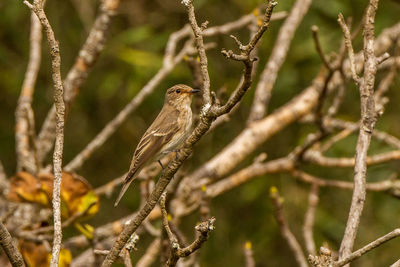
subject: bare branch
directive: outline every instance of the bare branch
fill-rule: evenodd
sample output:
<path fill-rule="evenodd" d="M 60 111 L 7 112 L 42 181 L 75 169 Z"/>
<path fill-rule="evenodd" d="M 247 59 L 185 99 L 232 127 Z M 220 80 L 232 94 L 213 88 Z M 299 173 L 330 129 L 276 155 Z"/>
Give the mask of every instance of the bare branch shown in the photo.
<path fill-rule="evenodd" d="M 321 187 L 334 187 L 349 190 L 353 190 L 354 186 L 352 182 L 343 181 L 339 180 L 326 179 L 320 178 L 300 170 L 294 170 L 289 173 L 293 176 L 303 182 L 311 184 L 315 184 Z M 398 179 L 394 179 L 391 177 L 383 181 L 367 183 L 365 188 L 370 191 L 374 191 L 377 192 L 381 191 L 385 192 L 386 191 L 390 192 L 400 190 L 400 182 Z"/>
<path fill-rule="evenodd" d="M 300 245 L 293 234 L 289 228 L 288 224 L 283 214 L 283 199 L 280 195 L 276 187 L 271 187 L 270 192 L 270 196 L 273 202 L 275 209 L 275 218 L 277 221 L 282 235 L 288 243 L 289 247 L 292 251 L 299 266 L 304 267 L 308 267 L 307 261 Z"/>
<path fill-rule="evenodd" d="M 41 54 L 42 28 L 39 20 L 34 12 L 31 12 L 30 46 L 29 60 L 17 106 L 15 114 L 16 120 L 15 135 L 17 158 L 17 172 L 19 171 L 26 170 L 32 173 L 36 173 L 37 171 L 34 156 L 31 145 L 35 147 L 34 143 L 30 144 L 29 135 L 29 130 L 30 130 L 27 111 L 31 108 L 33 94 L 41 60 Z"/>
<path fill-rule="evenodd" d="M 319 191 L 319 187 L 318 185 L 314 183 L 311 188 L 308 199 L 308 208 L 306 212 L 304 221 L 303 230 L 303 235 L 306 247 L 308 254 L 312 254 L 315 255 L 316 253 L 316 248 L 313 236 L 313 230 L 315 219 L 315 215 L 317 204 L 318 206 L 319 199 L 318 195 Z"/>
<path fill-rule="evenodd" d="M 218 26 L 211 27 L 203 30 L 203 36 L 213 36 L 221 34 L 228 34 L 228 33 L 241 28 L 249 24 L 254 20 L 254 16 L 253 12 L 249 14 L 242 17 L 237 20 Z M 282 12 L 273 13 L 271 17 L 271 21 L 279 20 L 283 19 L 287 17 L 287 12 L 285 11 L 280 11 Z"/>
<path fill-rule="evenodd" d="M 241 99 L 246 92 L 250 86 L 252 82 L 252 73 L 253 63 L 255 59 L 251 58 L 250 55 L 258 41 L 267 29 L 271 18 L 272 12 L 277 3 L 273 1 L 269 1 L 266 8 L 265 15 L 264 19 L 261 26 L 251 39 L 247 45 L 242 45 L 240 41 L 235 37 L 231 35 L 235 40 L 238 45 L 241 52 L 240 55 L 235 54 L 231 51 L 222 50 L 222 53 L 228 58 L 244 62 L 245 68 L 241 84 L 232 95 L 225 105 L 216 109 L 215 114 L 219 116 L 229 112 Z"/>
<path fill-rule="evenodd" d="M 294 167 L 294 162 L 288 158 L 283 158 L 277 159 L 264 163 L 256 162 L 249 166 L 217 182 L 206 187 L 206 196 L 212 198 L 222 194 L 244 183 L 250 181 L 254 177 L 266 174 L 277 173 L 282 172 L 286 172 L 290 170 Z M 199 187 L 205 185 L 205 183 L 199 184 Z"/>
<path fill-rule="evenodd" d="M 62 170 L 62 160 L 64 136 L 64 121 L 65 107 L 63 95 L 65 95 L 61 78 L 60 67 L 61 62 L 58 42 L 56 41 L 54 33 L 43 9 L 43 0 L 34 0 L 33 5 L 26 1 L 23 1 L 38 17 L 46 33 L 50 49 L 53 82 L 54 86 L 54 99 L 56 111 L 56 136 L 55 147 L 53 157 L 53 163 L 54 179 L 52 203 L 53 203 L 54 231 L 53 249 L 50 266 L 54 267 L 58 266 L 59 255 L 61 247 L 62 235 L 60 197 L 60 193 Z"/>
<path fill-rule="evenodd" d="M 215 218 L 212 218 L 200 224 L 195 227 L 199 234 L 196 239 L 193 243 L 186 247 L 182 248 L 181 247 L 176 236 L 171 230 L 169 223 L 168 214 L 166 210 L 165 204 L 166 200 L 166 193 L 164 192 L 160 199 L 160 205 L 162 213 L 162 222 L 165 229 L 167 233 L 171 247 L 171 251 L 170 256 L 165 266 L 175 266 L 177 262 L 180 258 L 188 256 L 200 248 L 205 241 L 207 241 L 208 237 L 210 231 L 214 230 L 214 226 Z"/>
<path fill-rule="evenodd" d="M 332 71 L 333 68 L 332 67 L 322 49 L 321 42 L 320 44 L 319 36 L 318 34 L 319 30 L 318 26 L 314 25 L 313 25 L 311 29 L 315 47 L 323 63 L 328 70 Z"/>
<path fill-rule="evenodd" d="M 251 122 L 262 119 L 265 115 L 273 87 L 277 78 L 278 73 L 285 59 L 295 32 L 300 24 L 303 18 L 307 12 L 311 4 L 312 0 L 297 0 L 293 6 L 289 14 L 280 30 L 270 57 L 262 74 L 256 88 L 254 100 L 248 122 Z"/>
<path fill-rule="evenodd" d="M 204 112 L 208 110 L 211 106 L 210 78 L 208 71 L 208 62 L 207 57 L 205 51 L 203 37 L 203 32 L 209 22 L 206 22 L 199 27 L 196 20 L 194 7 L 193 0 L 187 0 L 184 4 L 187 8 L 189 22 L 193 32 L 196 46 L 200 60 L 200 64 L 201 72 L 203 80 L 203 89 L 202 87 L 203 95 L 204 106 L 207 110 L 202 111 Z"/>
<path fill-rule="evenodd" d="M 324 123 L 329 126 L 341 129 L 343 129 L 343 133 L 339 133 L 337 137 L 332 137 L 332 139 L 336 139 L 339 141 L 342 137 L 343 138 L 352 132 L 353 132 L 358 129 L 359 129 L 359 122 L 344 121 L 344 120 L 329 118 L 324 118 Z M 398 150 L 400 150 L 400 140 L 396 137 L 388 133 L 374 129 L 373 134 L 372 132 L 373 136 L 374 137 L 378 140 L 387 144 L 397 149 Z M 319 150 L 322 151 L 320 152 L 326 151 L 325 146 L 324 144 L 324 148 Z M 328 147 L 328 142 L 326 143 Z"/>
<path fill-rule="evenodd" d="M 166 200 L 166 194 L 165 192 L 161 195 L 160 200 L 160 204 L 162 215 L 162 223 L 167 233 L 168 237 L 170 241 L 172 251 L 173 250 L 177 250 L 179 247 L 179 245 L 178 240 L 174 234 L 171 230 L 169 226 L 168 217 L 168 213 L 167 213 L 165 204 Z"/>
<path fill-rule="evenodd" d="M 341 27 L 344 34 L 344 38 L 346 47 L 348 52 L 349 58 L 350 67 L 353 80 L 357 85 L 360 83 L 361 79 L 357 74 L 356 70 L 354 54 L 354 50 L 352 44 L 352 40 L 351 35 L 349 29 L 346 24 L 346 23 L 342 14 L 340 13 L 338 16 L 338 21 Z"/>
<path fill-rule="evenodd" d="M 2 222 L 0 222 L 0 244 L 4 250 L 8 257 L 13 267 L 22 267 L 26 266 L 21 255 L 19 251 L 15 245 L 14 246 L 13 240 L 10 234 Z"/>
<path fill-rule="evenodd" d="M 176 257 L 174 256 L 169 259 L 167 263 L 167 266 L 175 266 L 176 262 L 179 258 L 186 257 L 190 255 L 196 251 L 196 250 L 200 249 L 203 243 L 208 240 L 209 234 L 209 233 L 215 229 L 214 224 L 216 219 L 213 217 L 206 221 L 199 224 L 194 228 L 197 232 L 197 236 L 195 240 L 189 245 L 186 247 L 182 248 L 178 248 L 176 252 Z"/>
<path fill-rule="evenodd" d="M 396 237 L 400 236 L 400 228 L 397 228 L 391 232 L 379 238 L 360 249 L 341 259 L 333 264 L 334 267 L 344 266 L 345 265 L 351 262 L 360 257 L 364 254 L 389 241 Z"/>
<path fill-rule="evenodd" d="M 342 157 L 338 158 L 324 157 L 319 151 L 311 149 L 307 151 L 304 156 L 303 159 L 307 161 L 321 166 L 330 167 L 340 167 L 342 168 L 347 167 L 351 167 L 355 166 L 355 159 L 353 158 Z M 400 158 L 400 150 L 392 150 L 394 151 L 385 152 L 378 154 L 372 156 L 366 157 L 366 165 L 374 165 L 390 161 L 399 160 Z"/>
<path fill-rule="evenodd" d="M 376 11 L 378 7 L 378 0 L 370 0 L 366 13 L 363 38 L 364 46 L 364 75 L 362 81 L 360 81 L 361 115 L 361 124 L 356 149 L 354 173 L 354 188 L 351 205 L 345 231 L 339 251 L 339 259 L 341 260 L 350 254 L 352 250 L 356 236 L 364 204 L 366 192 L 367 153 L 371 139 L 372 133 L 376 122 L 374 98 L 374 90 L 375 76 L 377 69 L 377 62 L 374 49 L 374 23 Z"/>

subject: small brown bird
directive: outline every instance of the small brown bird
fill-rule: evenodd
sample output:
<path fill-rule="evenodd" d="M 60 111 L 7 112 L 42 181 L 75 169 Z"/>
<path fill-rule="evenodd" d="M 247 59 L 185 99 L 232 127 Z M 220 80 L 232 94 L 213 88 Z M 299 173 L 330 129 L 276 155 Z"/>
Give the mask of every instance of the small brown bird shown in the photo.
<path fill-rule="evenodd" d="M 160 160 L 163 156 L 175 151 L 185 140 L 191 130 L 192 120 L 192 113 L 191 109 L 192 95 L 201 91 L 182 84 L 178 84 L 168 89 L 165 96 L 164 104 L 162 109 L 154 121 L 144 134 L 136 147 L 128 174 L 125 178 L 121 191 L 116 201 L 114 206 L 117 206 L 119 202 L 131 183 L 136 177 L 147 162 L 153 159 L 158 161 L 163 169 L 163 166 Z"/>

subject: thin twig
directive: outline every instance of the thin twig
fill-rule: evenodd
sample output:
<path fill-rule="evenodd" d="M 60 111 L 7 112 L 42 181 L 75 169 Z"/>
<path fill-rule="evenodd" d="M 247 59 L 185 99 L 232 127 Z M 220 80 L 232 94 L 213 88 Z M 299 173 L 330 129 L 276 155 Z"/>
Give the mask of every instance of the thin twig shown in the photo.
<path fill-rule="evenodd" d="M 341 157 L 339 158 L 327 157 L 323 155 L 317 150 L 312 149 L 307 151 L 304 155 L 303 159 L 314 164 L 327 167 L 338 167 L 342 168 L 349 167 L 355 167 L 356 162 L 354 157 Z M 394 151 L 385 152 L 378 154 L 366 157 L 366 165 L 374 165 L 383 163 L 391 161 L 400 160 L 400 150 L 392 150 Z"/>
<path fill-rule="evenodd" d="M 240 54 L 235 54 L 231 51 L 222 50 L 222 52 L 227 58 L 243 62 L 245 66 L 244 72 L 241 85 L 235 91 L 228 100 L 225 105 L 216 109 L 215 114 L 219 116 L 230 112 L 233 107 L 239 102 L 250 86 L 252 82 L 253 63 L 256 59 L 250 57 L 251 53 L 260 39 L 261 37 L 268 28 L 274 7 L 278 4 L 274 1 L 269 1 L 267 5 L 264 18 L 262 22 L 261 26 L 251 39 L 247 45 L 242 45 L 238 39 L 232 35 L 231 36 L 236 42 L 238 45 L 240 50 Z"/>
<path fill-rule="evenodd" d="M 42 29 L 41 24 L 35 13 L 32 10 L 31 15 L 30 44 L 29 60 L 17 106 L 15 114 L 16 119 L 15 134 L 17 161 L 17 171 L 27 170 L 33 174 L 37 172 L 33 151 L 32 150 L 36 143 L 30 143 L 29 138 L 29 126 L 27 110 L 31 109 L 32 99 L 36 81 L 40 66 L 41 58 L 41 53 Z"/>
<path fill-rule="evenodd" d="M 279 32 L 269 59 L 264 70 L 263 71 L 258 82 L 252 107 L 251 112 L 248 118 L 248 123 L 262 119 L 265 115 L 273 87 L 277 78 L 278 73 L 285 60 L 292 40 L 297 29 L 305 15 L 308 11 L 311 4 L 312 0 L 297 0 L 293 6 L 289 14 L 284 23 L 279 30 Z"/>
<path fill-rule="evenodd" d="M 319 191 L 319 186 L 316 184 L 312 184 L 308 199 L 308 208 L 306 212 L 304 221 L 303 230 L 303 235 L 306 247 L 308 254 L 311 254 L 315 255 L 316 253 L 316 248 L 314 239 L 313 234 L 313 229 L 315 221 L 315 215 L 317 204 L 318 206 L 319 199 L 318 195 Z"/>
<path fill-rule="evenodd" d="M 389 241 L 396 237 L 400 236 L 400 228 L 397 228 L 391 232 L 379 238 L 360 249 L 341 259 L 333 264 L 334 267 L 338 267 L 343 266 L 351 262 L 360 257 L 364 254 Z"/>
<path fill-rule="evenodd" d="M 304 267 L 308 267 L 307 261 L 300 245 L 296 238 L 291 231 L 285 218 L 283 212 L 283 199 L 280 195 L 276 187 L 271 187 L 270 192 L 270 196 L 274 205 L 275 209 L 275 218 L 277 221 L 282 235 L 288 243 L 289 247 L 292 251 L 299 266 Z"/>
<path fill-rule="evenodd" d="M 187 257 L 199 249 L 200 249 L 203 243 L 208 240 L 209 234 L 209 233 L 215 229 L 214 225 L 216 218 L 212 217 L 206 221 L 201 223 L 195 227 L 196 233 L 197 231 L 197 236 L 195 240 L 189 245 L 187 247 L 181 248 L 178 247 L 174 254 L 173 253 L 167 262 L 167 266 L 175 266 L 177 261 L 179 260 L 179 258 Z"/>
<path fill-rule="evenodd" d="M 168 213 L 167 213 L 165 204 L 166 200 L 166 193 L 164 192 L 160 199 L 160 205 L 162 213 L 162 223 L 166 231 L 171 246 L 170 251 L 171 249 L 170 256 L 165 266 L 175 266 L 179 258 L 186 257 L 188 256 L 200 248 L 204 242 L 208 239 L 209 232 L 214 230 L 214 226 L 215 218 L 209 219 L 199 225 L 195 227 L 199 234 L 196 239 L 193 243 L 186 247 L 182 248 L 178 241 L 178 239 L 172 231 L 169 225 Z"/>
<path fill-rule="evenodd" d="M 303 171 L 294 169 L 296 170 L 291 171 L 290 173 L 294 178 L 298 179 L 303 182 L 311 184 L 315 184 L 321 187 L 334 187 L 349 190 L 353 190 L 354 186 L 354 183 L 346 181 L 327 179 L 325 179 L 315 176 Z M 389 192 L 393 191 L 400 190 L 400 181 L 391 177 L 383 181 L 367 183 L 365 188 L 369 191 L 379 192 L 383 192 L 387 191 Z"/>
<path fill-rule="evenodd" d="M 208 109 L 211 107 L 210 79 L 208 71 L 208 62 L 204 47 L 203 34 L 204 29 L 206 28 L 207 22 L 205 22 L 200 28 L 198 25 L 196 20 L 194 7 L 193 0 L 188 0 L 181 3 L 183 3 L 187 7 L 188 15 L 188 19 L 194 35 L 196 47 L 197 49 L 200 61 L 200 67 L 203 80 L 203 85 L 202 89 L 204 105 L 205 108 Z M 208 111 L 205 110 L 203 112 Z"/>
<path fill-rule="evenodd" d="M 351 34 L 342 14 L 340 13 L 338 16 L 338 21 L 341 27 L 344 34 L 344 38 L 346 47 L 348 52 L 350 66 L 352 77 L 355 83 L 358 84 L 360 83 L 361 79 L 358 75 L 356 69 L 354 51 L 352 44 Z"/>
<path fill-rule="evenodd" d="M 332 71 L 333 68 L 332 67 L 322 49 L 322 48 L 318 34 L 319 30 L 318 26 L 314 25 L 313 25 L 311 29 L 315 47 L 323 63 L 328 70 Z"/>
<path fill-rule="evenodd" d="M 171 230 L 169 225 L 168 214 L 166 210 L 165 201 L 166 203 L 166 194 L 165 192 L 161 195 L 160 200 L 160 204 L 162 215 L 162 222 L 163 226 L 165 229 L 169 239 L 170 240 L 171 248 L 176 250 L 177 249 L 178 249 L 180 245 L 179 246 L 178 240 L 174 234 Z"/>

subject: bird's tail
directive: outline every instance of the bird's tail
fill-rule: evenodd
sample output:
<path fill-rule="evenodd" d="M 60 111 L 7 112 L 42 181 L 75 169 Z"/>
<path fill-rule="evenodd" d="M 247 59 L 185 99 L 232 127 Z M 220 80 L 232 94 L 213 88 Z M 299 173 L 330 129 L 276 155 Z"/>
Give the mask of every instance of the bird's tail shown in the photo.
<path fill-rule="evenodd" d="M 135 179 L 135 174 L 137 173 L 137 169 L 131 169 L 128 173 L 124 180 L 122 188 L 118 196 L 114 205 L 115 208 L 119 203 L 121 199 L 129 187 L 129 186 Z"/>

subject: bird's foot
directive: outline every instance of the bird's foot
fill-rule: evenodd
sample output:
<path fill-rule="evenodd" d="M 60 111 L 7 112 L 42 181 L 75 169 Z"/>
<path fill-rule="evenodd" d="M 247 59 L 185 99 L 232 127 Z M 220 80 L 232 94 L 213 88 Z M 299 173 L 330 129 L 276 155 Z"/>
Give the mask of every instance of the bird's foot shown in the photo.
<path fill-rule="evenodd" d="M 164 169 L 164 167 L 161 161 L 162 160 L 158 160 L 158 162 L 160 165 L 162 169 L 163 171 Z"/>

